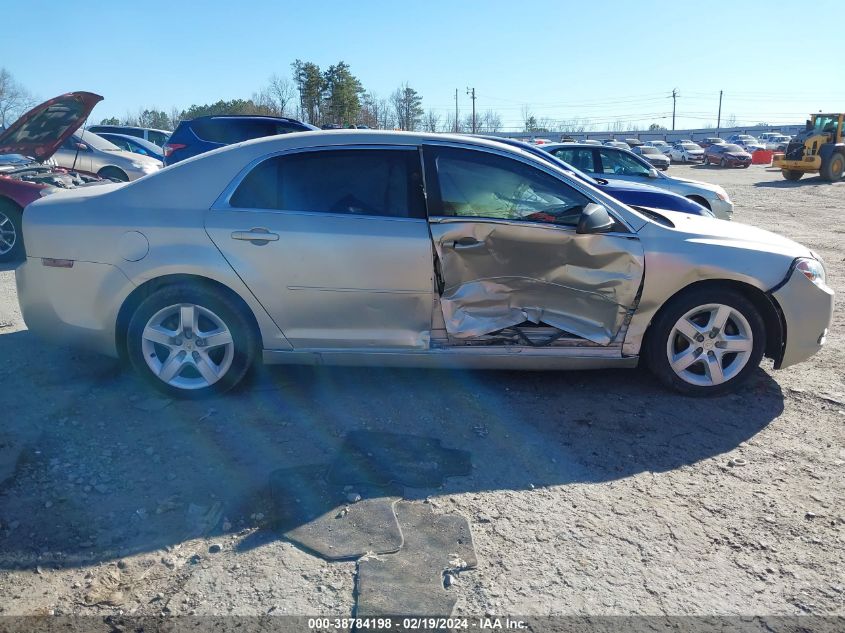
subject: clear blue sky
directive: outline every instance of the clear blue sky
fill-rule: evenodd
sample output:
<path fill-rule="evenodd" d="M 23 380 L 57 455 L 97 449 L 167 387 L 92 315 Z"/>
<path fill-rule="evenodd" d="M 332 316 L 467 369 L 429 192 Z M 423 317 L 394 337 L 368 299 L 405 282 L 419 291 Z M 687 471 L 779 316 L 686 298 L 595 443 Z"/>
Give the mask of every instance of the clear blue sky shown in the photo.
<path fill-rule="evenodd" d="M 842 28 L 845 12 L 842 0 L 816 0 L 809 4 L 779 0 L 690 2 L 622 1 L 563 2 L 558 0 L 375 2 L 291 2 L 206 0 L 202 3 L 150 0 L 141 2 L 87 1 L 79 5 L 33 0 L 2 3 L 3 45 L 0 63 L 37 97 L 45 99 L 70 90 L 90 90 L 106 96 L 92 116 L 93 121 L 153 106 L 162 110 L 235 98 L 247 98 L 265 86 L 272 73 L 290 77 L 290 63 L 297 58 L 313 61 L 324 68 L 343 59 L 369 90 L 385 97 L 405 80 L 422 94 L 425 108 L 453 112 L 456 87 L 462 115 L 470 110 L 466 87 L 476 87 L 478 110 L 496 109 L 507 127 L 520 126 L 524 103 L 537 116 L 555 119 L 590 118 L 602 129 L 612 120 L 671 123 L 671 90 L 678 88 L 678 128 L 715 123 L 719 89 L 725 90 L 722 121 L 735 114 L 738 124 L 802 122 L 809 111 L 845 109 L 845 72 Z"/>

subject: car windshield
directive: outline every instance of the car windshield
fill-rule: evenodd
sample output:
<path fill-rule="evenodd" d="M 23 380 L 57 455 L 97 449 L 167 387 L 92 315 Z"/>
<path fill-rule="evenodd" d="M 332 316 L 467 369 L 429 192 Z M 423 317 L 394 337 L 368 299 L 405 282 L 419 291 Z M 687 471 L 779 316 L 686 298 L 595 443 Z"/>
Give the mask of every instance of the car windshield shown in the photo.
<path fill-rule="evenodd" d="M 102 137 L 89 131 L 84 131 L 73 136 L 79 142 L 83 142 L 95 149 L 103 151 L 120 151 L 120 148 Z"/>
<path fill-rule="evenodd" d="M 724 146 L 723 147 L 723 151 L 728 152 L 740 152 L 744 151 L 743 148 L 738 145 L 734 144 L 729 144 Z"/>
<path fill-rule="evenodd" d="M 640 148 L 643 154 L 662 154 L 657 148 L 648 146 L 644 146 Z"/>
<path fill-rule="evenodd" d="M 684 149 L 691 150 L 697 150 L 701 149 L 699 146 L 693 143 L 683 143 L 682 146 Z"/>

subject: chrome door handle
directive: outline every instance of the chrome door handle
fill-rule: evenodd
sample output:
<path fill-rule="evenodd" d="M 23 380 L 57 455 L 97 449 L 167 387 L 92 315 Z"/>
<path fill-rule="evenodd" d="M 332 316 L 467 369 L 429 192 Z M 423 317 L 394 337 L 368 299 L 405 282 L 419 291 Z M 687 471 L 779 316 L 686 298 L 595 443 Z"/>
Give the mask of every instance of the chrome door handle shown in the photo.
<path fill-rule="evenodd" d="M 476 238 L 468 237 L 464 237 L 454 241 L 452 245 L 454 249 L 459 250 L 464 250 L 477 248 L 482 247 L 486 244 L 484 241 L 477 240 Z"/>
<path fill-rule="evenodd" d="M 254 227 L 247 231 L 235 231 L 231 233 L 231 238 L 237 240 L 249 241 L 256 245 L 263 245 L 271 241 L 279 241 L 279 234 L 270 232 L 267 228 L 259 227 Z"/>

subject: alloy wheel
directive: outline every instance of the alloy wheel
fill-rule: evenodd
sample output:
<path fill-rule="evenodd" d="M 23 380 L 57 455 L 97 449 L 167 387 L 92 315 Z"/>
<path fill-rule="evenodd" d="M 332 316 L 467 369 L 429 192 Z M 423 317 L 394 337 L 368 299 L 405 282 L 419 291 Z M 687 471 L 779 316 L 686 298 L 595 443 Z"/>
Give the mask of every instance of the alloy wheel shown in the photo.
<path fill-rule="evenodd" d="M 7 215 L 0 211 L 0 255 L 4 255 L 10 252 L 15 246 L 17 239 L 17 233 L 13 222 Z"/>
<path fill-rule="evenodd" d="M 750 324 L 741 312 L 727 305 L 714 303 L 695 307 L 677 320 L 668 337 L 666 351 L 670 366 L 677 376 L 688 383 L 699 386 L 714 386 L 722 384 L 737 376 L 749 362 L 753 348 L 753 336 Z"/>
<path fill-rule="evenodd" d="M 169 305 L 155 313 L 148 321 L 142 332 L 142 352 L 147 366 L 161 381 L 176 388 L 189 390 L 205 388 L 218 382 L 231 367 L 234 356 L 234 342 L 230 330 L 220 317 L 205 307 L 190 303 Z"/>

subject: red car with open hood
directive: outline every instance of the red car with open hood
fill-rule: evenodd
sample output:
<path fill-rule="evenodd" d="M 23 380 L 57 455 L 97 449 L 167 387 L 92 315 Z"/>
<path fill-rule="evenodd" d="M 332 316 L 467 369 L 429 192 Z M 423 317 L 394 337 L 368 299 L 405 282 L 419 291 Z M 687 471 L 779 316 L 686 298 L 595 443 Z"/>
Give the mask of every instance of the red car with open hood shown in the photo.
<path fill-rule="evenodd" d="M 0 262 L 17 260 L 24 256 L 24 247 L 21 226 L 23 210 L 30 202 L 58 189 L 71 188 L 104 182 L 96 177 L 72 172 L 49 163 L 50 159 L 66 139 L 72 135 L 85 121 L 94 107 L 104 97 L 90 92 L 72 92 L 51 99 L 35 107 L 21 117 L 0 135 Z"/>

